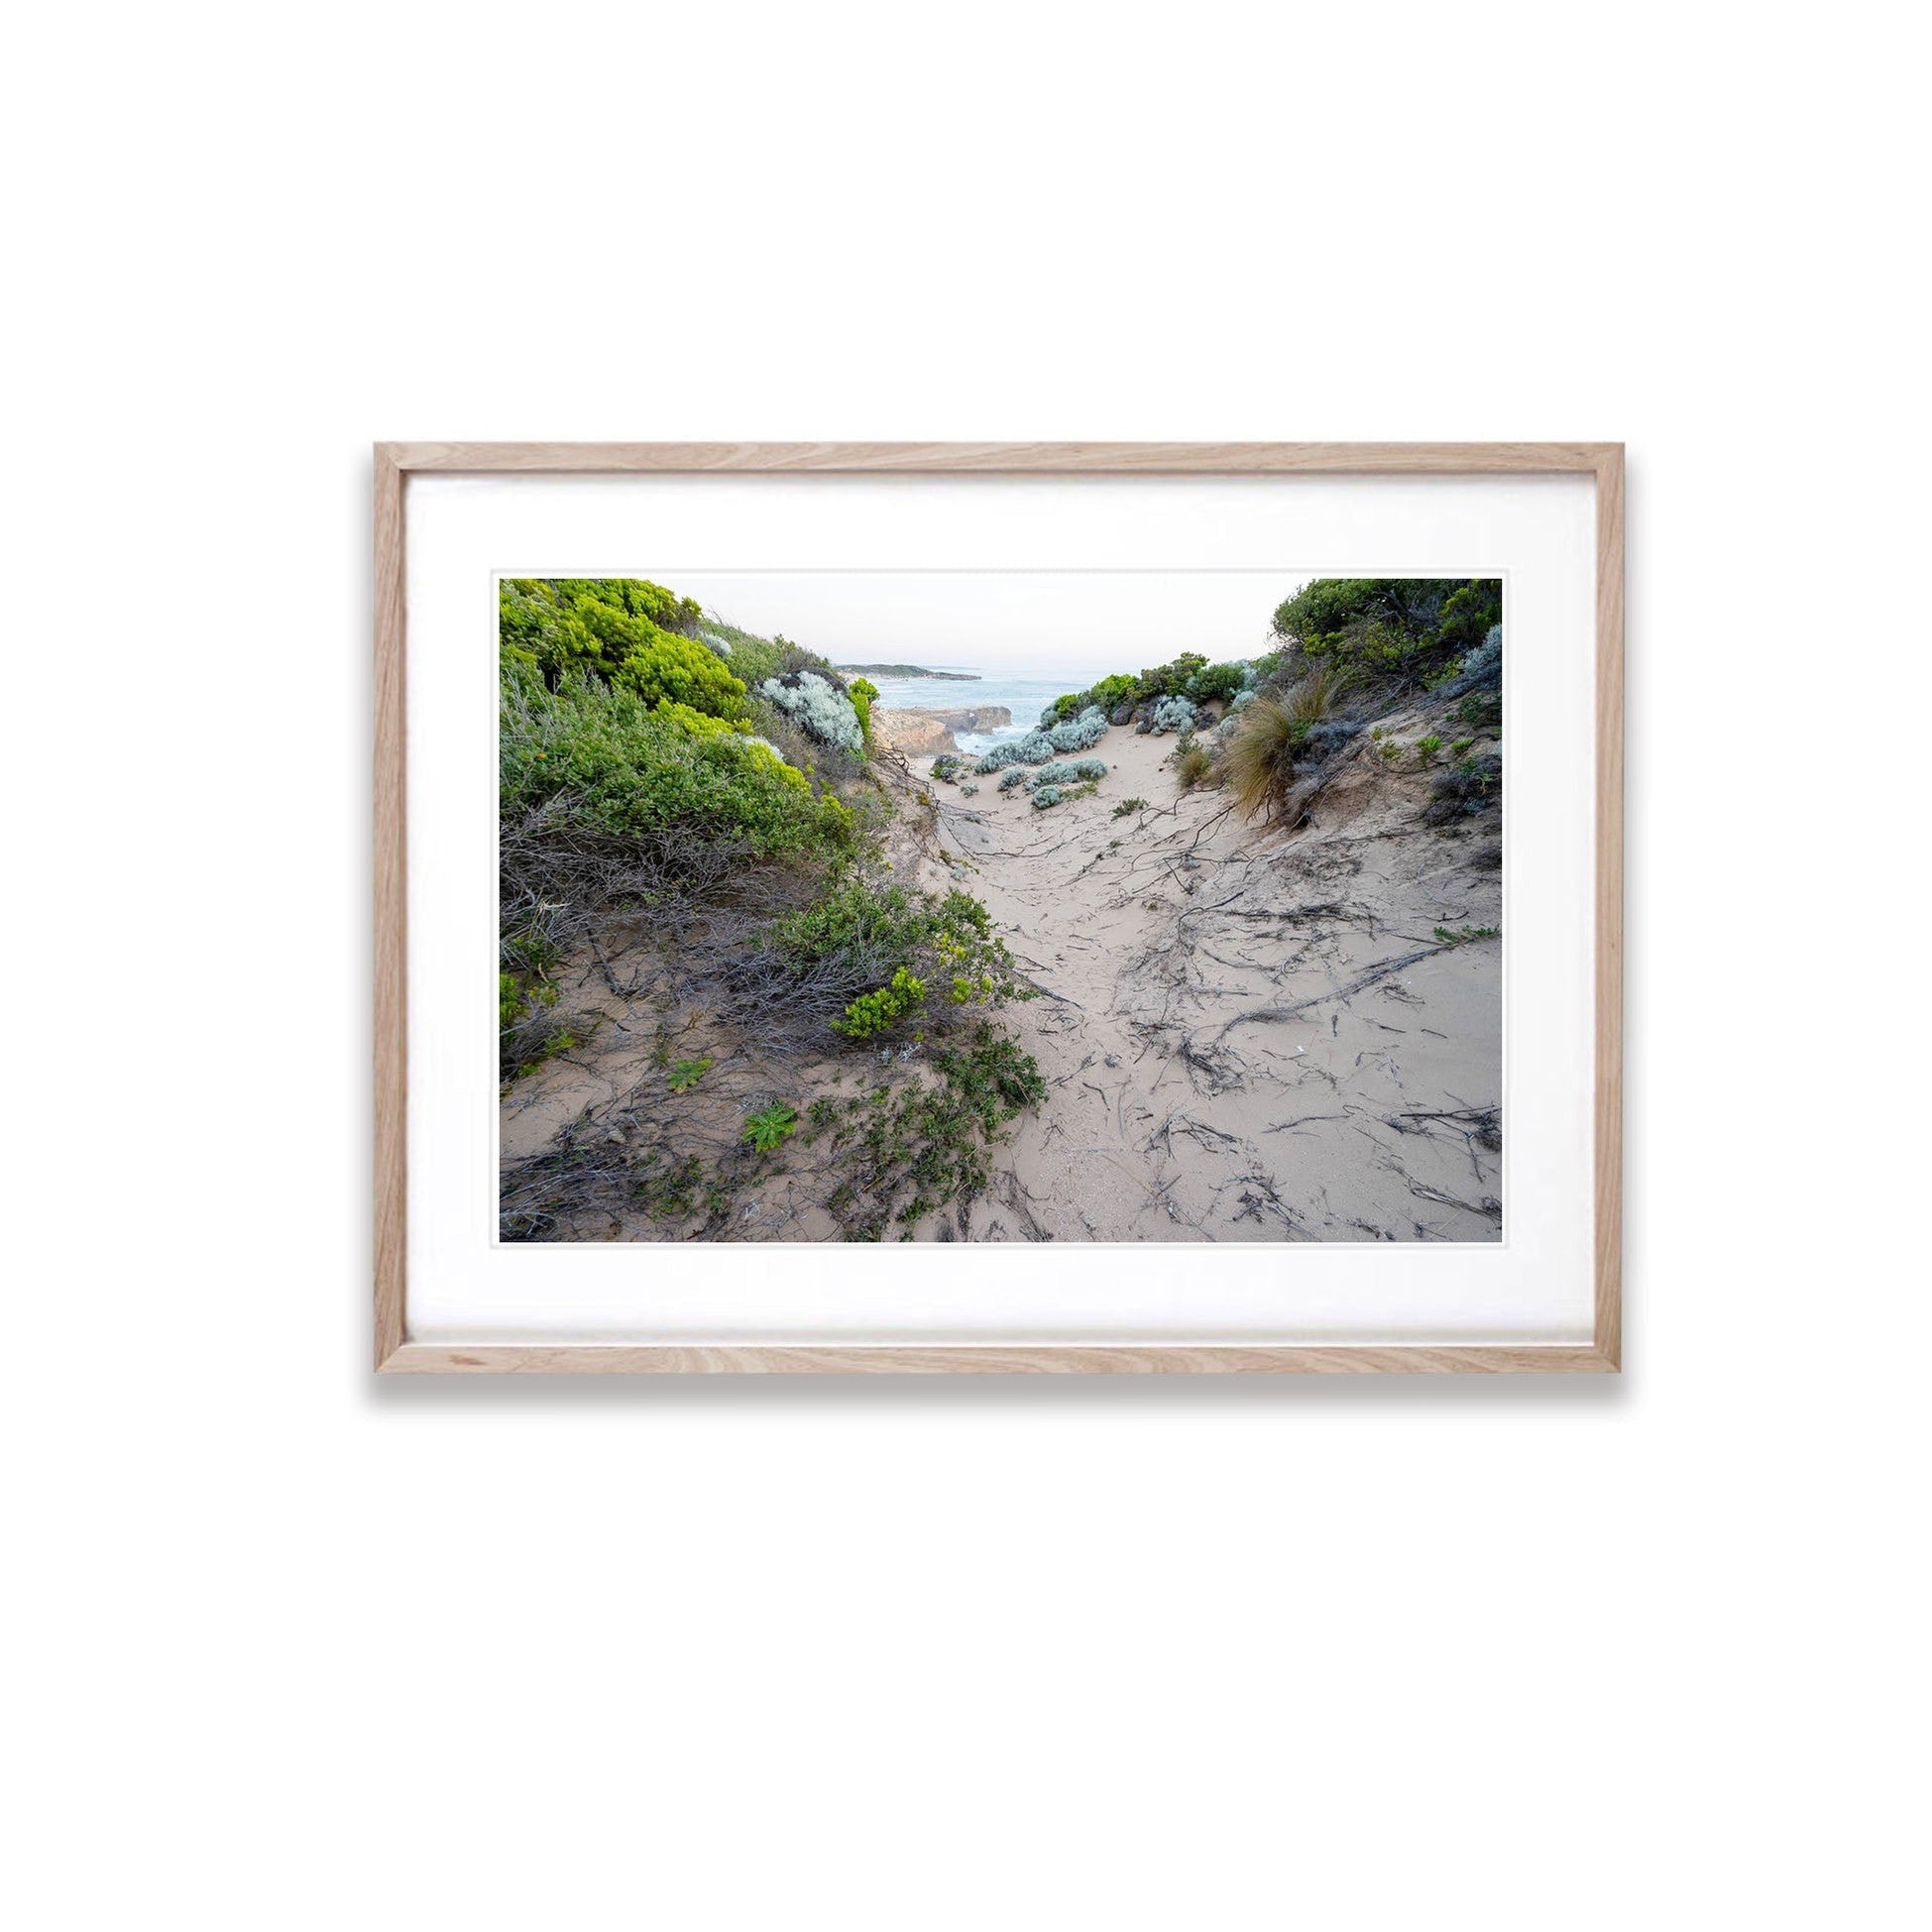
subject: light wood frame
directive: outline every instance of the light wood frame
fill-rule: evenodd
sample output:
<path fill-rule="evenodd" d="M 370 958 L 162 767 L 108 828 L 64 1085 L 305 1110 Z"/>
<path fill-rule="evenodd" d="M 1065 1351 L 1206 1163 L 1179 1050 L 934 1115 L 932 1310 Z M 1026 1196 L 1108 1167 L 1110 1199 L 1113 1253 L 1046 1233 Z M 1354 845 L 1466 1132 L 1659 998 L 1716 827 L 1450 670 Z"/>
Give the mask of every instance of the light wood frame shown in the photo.
<path fill-rule="evenodd" d="M 375 450 L 375 1361 L 382 1373 L 924 1372 L 1615 1372 L 1621 1367 L 1624 541 L 1624 449 L 1619 443 L 1374 444 L 1370 443 L 379 443 Z M 406 1164 L 405 479 L 413 473 L 720 473 L 1307 476 L 1590 474 L 1596 489 L 1596 868 L 1593 1340 L 1586 1346 L 909 1346 L 849 1344 L 725 1347 L 603 1345 L 445 1345 L 407 1339 L 405 1267 Z"/>

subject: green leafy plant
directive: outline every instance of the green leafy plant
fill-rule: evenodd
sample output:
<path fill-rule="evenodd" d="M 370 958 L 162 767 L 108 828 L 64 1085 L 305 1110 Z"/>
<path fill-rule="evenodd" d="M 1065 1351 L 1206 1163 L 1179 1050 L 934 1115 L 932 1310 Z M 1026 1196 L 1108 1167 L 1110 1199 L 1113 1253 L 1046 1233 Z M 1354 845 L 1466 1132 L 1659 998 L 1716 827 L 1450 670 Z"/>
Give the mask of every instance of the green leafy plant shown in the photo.
<path fill-rule="evenodd" d="M 1467 927 L 1452 930 L 1439 925 L 1433 928 L 1434 937 L 1441 944 L 1447 946 L 1460 946 L 1483 940 L 1500 937 L 1501 929 L 1493 926 Z"/>
<path fill-rule="evenodd" d="M 694 1060 L 680 1060 L 670 1070 L 667 1076 L 667 1084 L 672 1092 L 682 1093 L 695 1086 L 714 1064 L 713 1058 L 709 1056 Z"/>
<path fill-rule="evenodd" d="M 1431 733 L 1418 739 L 1414 747 L 1419 763 L 1428 764 L 1441 749 L 1443 741 L 1439 735 Z"/>
<path fill-rule="evenodd" d="M 1246 676 L 1246 665 L 1238 660 L 1207 665 L 1194 673 L 1188 687 L 1188 694 L 1198 701 L 1224 701 L 1230 699 L 1241 688 Z"/>
<path fill-rule="evenodd" d="M 1114 807 L 1111 816 L 1116 820 L 1147 808 L 1149 801 L 1138 796 L 1118 802 Z"/>
<path fill-rule="evenodd" d="M 787 1103 L 773 1102 L 747 1116 L 741 1140 L 750 1143 L 759 1154 L 773 1151 L 796 1131 L 798 1123 L 797 1111 Z"/>
<path fill-rule="evenodd" d="M 828 1200 L 848 1240 L 880 1241 L 893 1225 L 909 1232 L 921 1218 L 951 1201 L 972 1198 L 991 1183 L 989 1148 L 1002 1139 L 1006 1123 L 1044 1098 L 1047 1086 L 1036 1063 L 1011 1037 L 981 1021 L 961 1047 L 936 1049 L 931 1059 L 932 1080 L 918 1080 L 894 1089 L 884 1086 L 830 1102 L 824 1114 L 845 1176 Z"/>
<path fill-rule="evenodd" d="M 830 1022 L 834 1031 L 852 1041 L 864 1040 L 890 1029 L 923 1005 L 926 993 L 926 983 L 903 966 L 897 968 L 888 984 L 851 1001 L 843 1015 Z"/>

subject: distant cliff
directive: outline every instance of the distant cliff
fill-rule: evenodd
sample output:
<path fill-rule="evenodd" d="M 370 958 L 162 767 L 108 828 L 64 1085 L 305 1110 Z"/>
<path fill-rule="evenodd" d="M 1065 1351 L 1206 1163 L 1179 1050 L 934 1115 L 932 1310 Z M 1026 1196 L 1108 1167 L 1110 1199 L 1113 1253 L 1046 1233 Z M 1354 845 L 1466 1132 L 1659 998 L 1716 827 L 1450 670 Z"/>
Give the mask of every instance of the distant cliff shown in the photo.
<path fill-rule="evenodd" d="M 957 752 L 956 733 L 981 733 L 1012 724 L 1009 707 L 990 705 L 950 709 L 872 707 L 870 718 L 874 740 L 905 754 Z"/>

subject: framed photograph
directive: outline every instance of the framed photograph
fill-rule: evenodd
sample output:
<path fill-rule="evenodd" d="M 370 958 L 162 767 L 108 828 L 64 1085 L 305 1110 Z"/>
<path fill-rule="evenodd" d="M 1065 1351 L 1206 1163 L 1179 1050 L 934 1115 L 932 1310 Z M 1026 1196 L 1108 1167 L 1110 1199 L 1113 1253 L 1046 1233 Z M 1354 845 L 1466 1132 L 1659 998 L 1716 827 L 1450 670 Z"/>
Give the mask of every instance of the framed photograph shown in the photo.
<path fill-rule="evenodd" d="M 375 1361 L 382 1372 L 1611 1372 L 1620 1366 L 1623 457 L 1621 444 L 398 444 L 376 447 Z M 495 952 L 497 1058 L 484 1006 Z"/>

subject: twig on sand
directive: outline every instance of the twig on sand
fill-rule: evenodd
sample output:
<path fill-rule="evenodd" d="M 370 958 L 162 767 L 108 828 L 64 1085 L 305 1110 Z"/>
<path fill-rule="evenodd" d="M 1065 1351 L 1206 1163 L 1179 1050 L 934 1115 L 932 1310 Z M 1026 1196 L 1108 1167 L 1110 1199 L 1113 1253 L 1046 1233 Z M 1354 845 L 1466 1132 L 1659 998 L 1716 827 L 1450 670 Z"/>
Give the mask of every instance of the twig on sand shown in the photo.
<path fill-rule="evenodd" d="M 1285 1022 L 1299 1018 L 1313 1008 L 1333 1000 L 1346 998 L 1405 968 L 1438 953 L 1451 950 L 1450 945 L 1432 945 L 1382 963 L 1342 986 L 1289 1005 L 1255 1009 L 1234 1016 L 1223 1025 L 1216 1037 L 1216 1043 L 1231 1029 L 1244 1023 Z"/>

